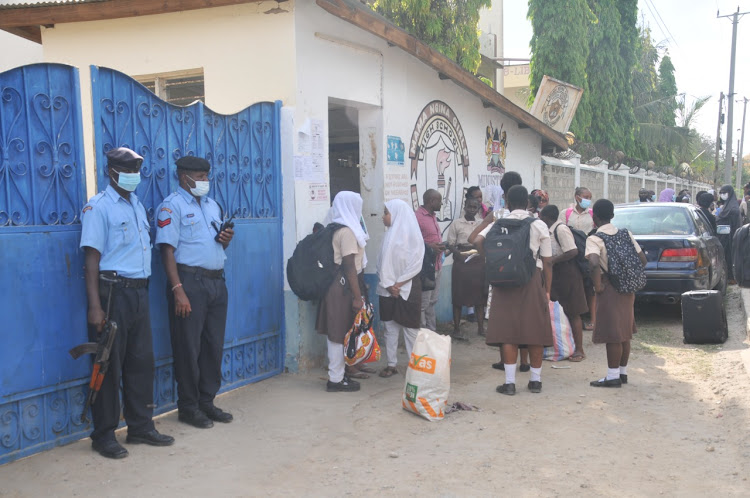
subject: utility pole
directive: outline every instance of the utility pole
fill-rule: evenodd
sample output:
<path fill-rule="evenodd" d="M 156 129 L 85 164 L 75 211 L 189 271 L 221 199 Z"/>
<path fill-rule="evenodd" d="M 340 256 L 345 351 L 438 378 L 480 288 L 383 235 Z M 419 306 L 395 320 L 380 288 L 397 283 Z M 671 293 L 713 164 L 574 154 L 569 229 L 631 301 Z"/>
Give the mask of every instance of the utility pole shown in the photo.
<path fill-rule="evenodd" d="M 732 17 L 733 28 L 731 54 L 729 91 L 728 98 L 728 119 L 727 138 L 726 142 L 727 146 L 725 160 L 724 184 L 731 184 L 732 150 L 733 107 L 734 89 L 736 51 L 737 27 L 740 18 L 749 12 L 739 13 L 739 6 L 736 13 L 730 15 L 720 16 L 717 10 L 717 18 L 722 17 Z"/>
<path fill-rule="evenodd" d="M 720 94 L 719 107 L 718 105 L 719 110 L 717 124 L 717 133 L 715 147 L 715 166 L 713 178 L 714 187 L 717 187 L 719 183 L 719 167 L 721 136 L 721 127 L 723 123 L 723 105 L 724 95 L 722 91 Z"/>
<path fill-rule="evenodd" d="M 743 116 L 742 120 L 741 137 L 738 148 L 738 157 L 737 180 L 737 191 L 739 192 L 742 186 L 743 160 L 744 141 L 745 129 L 745 122 L 748 99 L 747 97 L 744 97 Z"/>

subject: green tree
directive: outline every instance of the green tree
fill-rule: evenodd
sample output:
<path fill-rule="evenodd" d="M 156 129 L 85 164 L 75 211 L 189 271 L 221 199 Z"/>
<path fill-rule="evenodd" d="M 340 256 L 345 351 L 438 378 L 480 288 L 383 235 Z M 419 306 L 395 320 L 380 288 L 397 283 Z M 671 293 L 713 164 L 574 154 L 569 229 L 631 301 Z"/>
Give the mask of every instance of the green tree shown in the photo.
<path fill-rule="evenodd" d="M 598 21 L 589 26 L 589 54 L 586 71 L 588 75 L 589 97 L 591 108 L 591 124 L 587 136 L 590 141 L 596 144 L 604 144 L 613 149 L 623 149 L 625 145 L 623 131 L 618 125 L 617 119 L 618 109 L 618 88 L 617 81 L 621 78 L 623 67 L 620 55 L 620 36 L 622 31 L 619 12 L 615 4 L 616 0 L 589 0 L 588 5 Z"/>
<path fill-rule="evenodd" d="M 491 0 L 376 0 L 373 6 L 375 10 L 395 24 L 455 61 L 468 71 L 475 73 L 481 62 L 480 47 L 477 27 L 482 7 L 491 7 Z"/>
<path fill-rule="evenodd" d="M 583 89 L 583 95 L 570 128 L 579 140 L 586 140 L 591 122 L 591 108 L 586 68 L 589 52 L 588 29 L 595 18 L 585 0 L 554 1 L 548 0 L 529 0 L 528 19 L 532 22 L 533 34 L 530 45 L 532 54 L 531 63 L 530 101 L 533 101 L 544 75 L 575 85 Z"/>
<path fill-rule="evenodd" d="M 677 103 L 676 99 L 678 90 L 674 74 L 675 69 L 668 55 L 664 55 L 661 60 L 659 67 L 659 80 L 658 95 L 660 99 L 663 99 L 660 122 L 666 126 L 675 126 L 675 112 L 677 109 Z"/>
<path fill-rule="evenodd" d="M 623 141 L 622 150 L 628 155 L 632 156 L 637 151 L 634 136 L 637 126 L 634 111 L 634 102 L 632 86 L 632 78 L 637 59 L 637 50 L 638 28 L 637 24 L 638 8 L 638 0 L 617 0 L 616 5 L 620 15 L 621 30 L 620 39 L 620 62 L 622 66 L 619 76 L 615 83 L 617 88 L 618 104 L 617 124 L 621 130 L 619 134 Z"/>

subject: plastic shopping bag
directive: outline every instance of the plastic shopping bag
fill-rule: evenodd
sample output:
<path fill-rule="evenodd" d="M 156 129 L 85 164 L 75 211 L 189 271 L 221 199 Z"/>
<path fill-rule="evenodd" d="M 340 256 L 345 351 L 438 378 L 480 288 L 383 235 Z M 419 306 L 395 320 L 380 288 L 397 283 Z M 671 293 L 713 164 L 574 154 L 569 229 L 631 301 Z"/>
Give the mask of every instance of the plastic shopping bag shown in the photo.
<path fill-rule="evenodd" d="M 567 359 L 572 355 L 575 350 L 575 344 L 570 323 L 561 306 L 558 302 L 549 302 L 549 309 L 553 335 L 553 346 L 544 348 L 543 356 L 544 360 L 559 361 Z"/>
<path fill-rule="evenodd" d="M 361 363 L 366 363 L 379 361 L 381 355 L 381 351 L 374 334 L 372 326 L 374 311 L 372 305 L 368 302 L 356 315 L 352 326 L 346 335 L 344 341 L 344 351 L 345 361 L 347 365 L 352 366 Z"/>
<path fill-rule="evenodd" d="M 404 409 L 432 421 L 443 419 L 450 387 L 451 341 L 450 336 L 443 336 L 427 329 L 420 329 L 416 338 L 406 374 L 405 386 L 402 403 Z"/>

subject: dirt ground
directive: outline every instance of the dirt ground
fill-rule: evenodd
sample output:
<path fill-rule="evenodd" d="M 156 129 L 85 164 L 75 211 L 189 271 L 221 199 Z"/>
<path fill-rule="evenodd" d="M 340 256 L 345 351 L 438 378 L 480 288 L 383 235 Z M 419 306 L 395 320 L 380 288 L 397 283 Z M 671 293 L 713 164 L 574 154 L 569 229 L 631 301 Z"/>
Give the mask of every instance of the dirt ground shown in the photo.
<path fill-rule="evenodd" d="M 323 369 L 306 375 L 286 374 L 222 395 L 216 403 L 235 414 L 235 422 L 202 431 L 179 423 L 175 412 L 158 418 L 157 429 L 178 439 L 173 447 L 128 446 L 130 457 L 120 461 L 105 460 L 92 451 L 87 439 L 0 467 L 0 496 L 331 496 L 354 495 L 379 496 L 642 496 L 746 496 L 750 494 L 750 393 L 743 358 L 749 352 L 739 290 L 734 286 L 727 296 L 730 339 L 722 346 L 683 345 L 679 308 L 660 306 L 638 307 L 639 329 L 629 367 L 629 384 L 620 389 L 595 389 L 587 384 L 606 373 L 604 347 L 590 344 L 590 333 L 586 334 L 587 359 L 581 363 L 544 363 L 542 394 L 530 394 L 525 388 L 529 373 L 517 374 L 518 394 L 512 398 L 494 393 L 504 376 L 489 366 L 499 355 L 477 338 L 471 323 L 463 326 L 472 331 L 470 344 L 454 344 L 450 402 L 460 401 L 481 407 L 481 412 L 454 412 L 439 422 L 429 422 L 403 411 L 400 402 L 404 376 L 366 379 L 359 393 L 325 393 Z"/>

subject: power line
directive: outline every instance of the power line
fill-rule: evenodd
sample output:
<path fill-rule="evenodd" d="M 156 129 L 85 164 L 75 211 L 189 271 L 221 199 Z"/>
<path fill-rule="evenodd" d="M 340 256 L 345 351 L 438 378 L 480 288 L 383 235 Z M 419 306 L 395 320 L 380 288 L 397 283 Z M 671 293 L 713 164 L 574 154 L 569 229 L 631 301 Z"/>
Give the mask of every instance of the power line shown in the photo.
<path fill-rule="evenodd" d="M 662 28 L 657 19 L 650 6 L 647 1 L 644 3 L 651 14 L 651 16 L 654 21 L 657 24 L 657 28 L 661 31 L 663 36 L 668 40 L 669 38 Z"/>
<path fill-rule="evenodd" d="M 671 39 L 678 48 L 679 48 L 679 44 L 677 43 L 676 39 L 672 34 L 668 27 L 661 16 L 656 6 L 653 2 L 653 0 L 646 0 L 647 2 L 651 4 L 659 19 L 662 23 L 664 27 L 669 34 Z"/>

